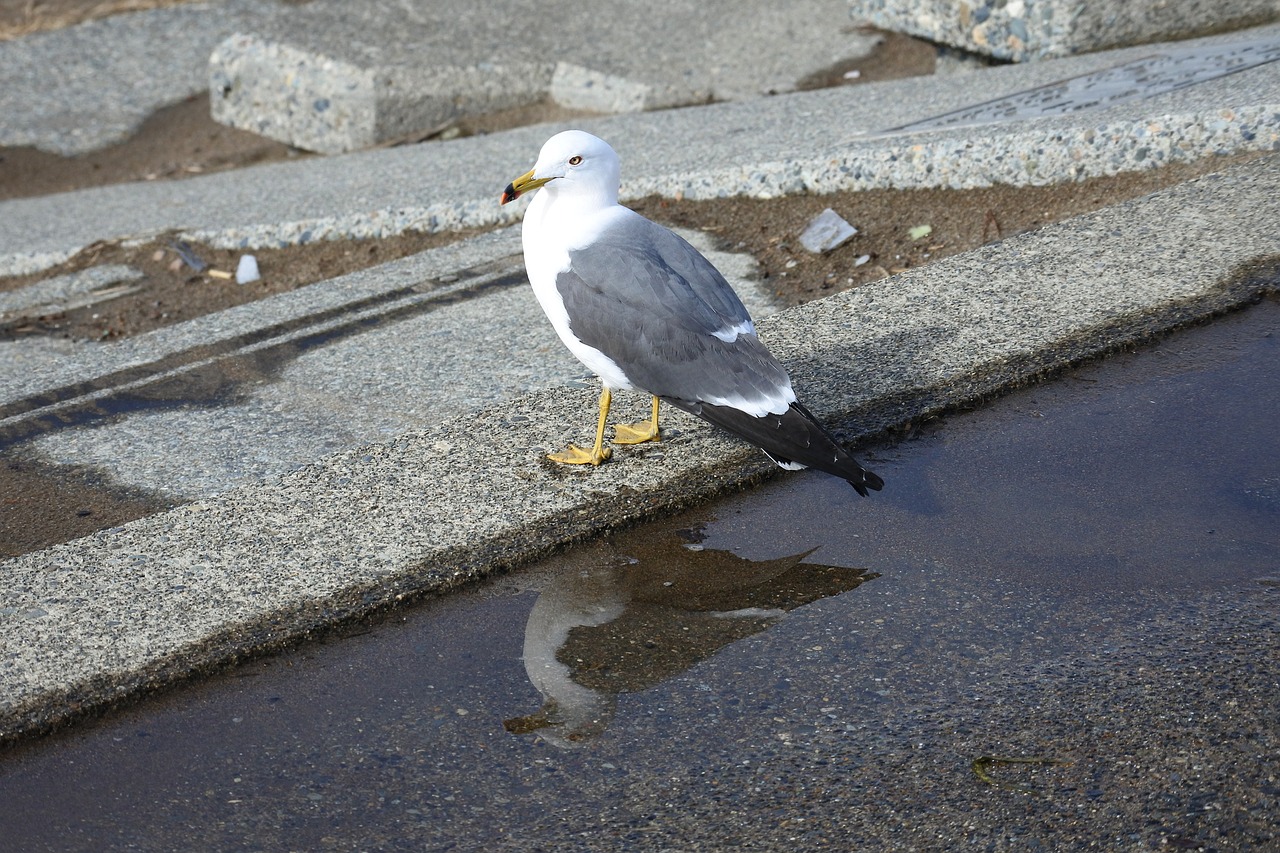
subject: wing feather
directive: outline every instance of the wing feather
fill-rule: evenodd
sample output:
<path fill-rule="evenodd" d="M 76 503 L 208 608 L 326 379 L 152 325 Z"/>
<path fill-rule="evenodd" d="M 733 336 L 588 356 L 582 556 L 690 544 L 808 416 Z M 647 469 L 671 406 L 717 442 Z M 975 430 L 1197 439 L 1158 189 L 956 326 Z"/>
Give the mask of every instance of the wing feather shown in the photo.
<path fill-rule="evenodd" d="M 662 398 L 731 406 L 755 413 L 782 412 L 795 397 L 785 370 L 758 340 L 747 309 L 720 273 L 693 247 L 670 230 L 635 215 L 601 232 L 591 245 L 570 251 L 570 267 L 558 275 L 557 284 L 574 336 L 613 359 L 635 386 Z"/>

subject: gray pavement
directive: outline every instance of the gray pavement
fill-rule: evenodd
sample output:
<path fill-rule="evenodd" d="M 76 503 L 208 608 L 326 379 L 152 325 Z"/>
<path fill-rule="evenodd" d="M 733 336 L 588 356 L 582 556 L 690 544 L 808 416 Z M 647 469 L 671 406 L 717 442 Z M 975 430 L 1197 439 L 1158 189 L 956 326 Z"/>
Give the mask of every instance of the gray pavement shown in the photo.
<path fill-rule="evenodd" d="M 609 527 L 699 501 L 771 470 L 758 454 L 677 413 L 662 444 L 625 450 L 600 470 L 563 470 L 542 457 L 589 430 L 596 391 L 562 352 L 520 282 L 515 230 L 506 230 L 108 346 L 37 340 L 1 345 L 0 430 L 46 460 L 108 467 L 121 480 L 197 500 L 174 510 L 2 564 L 7 580 L 0 601 L 0 739 L 36 730 L 346 617 L 516 565 Z M 856 438 L 1020 384 L 1055 367 L 1274 291 L 1280 244 L 1272 227 L 1280 185 L 1280 163 L 1271 155 L 1153 196 L 1017 238 L 765 320 L 761 334 L 789 367 L 809 407 Z M 972 73 L 591 120 L 580 125 L 613 140 L 623 157 L 625 196 L 756 196 L 880 187 L 1046 184 L 1216 155 L 1280 149 L 1280 63 L 1270 62 L 1105 104 L 1072 103 L 1000 122 L 1003 111 L 1044 97 L 1046 87 L 1158 54 L 1279 50 L 1280 28 L 1272 27 L 1157 49 L 1147 47 Z M 553 124 L 443 143 L 271 165 L 177 182 L 119 186 L 0 204 L 0 271 L 38 270 L 94 241 L 179 231 L 224 245 L 250 246 L 510 223 L 520 212 L 496 204 L 499 188 L 530 164 Z M 944 130 L 892 130 L 929 119 L 947 119 Z M 67 291 L 64 282 L 28 296 Z"/>
<path fill-rule="evenodd" d="M 81 154 L 123 141 L 155 110 L 208 91 L 207 59 L 216 45 L 235 32 L 264 26 L 276 17 L 291 15 L 292 8 L 275 0 L 216 0 L 109 17 L 67 28 L 0 43 L 0 116 L 0 146 L 30 146 L 61 155 Z"/>

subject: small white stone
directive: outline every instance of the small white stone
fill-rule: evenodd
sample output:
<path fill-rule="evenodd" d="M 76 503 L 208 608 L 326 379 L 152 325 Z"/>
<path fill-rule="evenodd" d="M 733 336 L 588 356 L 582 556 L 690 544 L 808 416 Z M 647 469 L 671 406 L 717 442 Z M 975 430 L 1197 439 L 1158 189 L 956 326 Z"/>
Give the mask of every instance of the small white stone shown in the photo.
<path fill-rule="evenodd" d="M 871 256 L 869 254 L 865 254 L 860 256 L 855 260 L 854 265 L 856 267 L 861 266 L 867 263 L 871 260 Z"/>
<path fill-rule="evenodd" d="M 859 232 L 851 225 L 831 209 L 827 208 L 810 222 L 799 239 L 805 249 L 815 254 L 828 252 L 840 246 Z"/>
<path fill-rule="evenodd" d="M 260 276 L 259 268 L 255 256 L 249 254 L 240 256 L 236 272 L 236 279 L 237 283 L 242 285 L 259 280 Z"/>

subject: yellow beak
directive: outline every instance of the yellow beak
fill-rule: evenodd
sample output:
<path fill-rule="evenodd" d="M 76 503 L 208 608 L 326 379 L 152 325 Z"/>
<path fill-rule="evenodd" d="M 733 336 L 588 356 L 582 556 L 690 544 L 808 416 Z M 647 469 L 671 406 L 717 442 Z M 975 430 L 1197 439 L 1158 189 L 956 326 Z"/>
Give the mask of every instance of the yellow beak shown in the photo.
<path fill-rule="evenodd" d="M 502 194 L 500 202 L 504 205 L 516 199 L 523 194 L 537 189 L 549 182 L 553 178 L 534 178 L 534 170 L 530 170 L 508 184 Z"/>

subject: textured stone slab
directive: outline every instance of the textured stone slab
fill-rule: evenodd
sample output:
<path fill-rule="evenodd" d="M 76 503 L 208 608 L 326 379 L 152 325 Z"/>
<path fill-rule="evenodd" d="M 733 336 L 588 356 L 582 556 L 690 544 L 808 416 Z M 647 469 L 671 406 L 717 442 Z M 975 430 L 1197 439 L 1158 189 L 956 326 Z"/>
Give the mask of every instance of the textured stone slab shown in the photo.
<path fill-rule="evenodd" d="M 1224 44 L 1161 45 L 1152 54 L 1113 67 L 1074 77 L 894 128 L 889 133 L 978 125 L 1087 111 L 1125 103 L 1192 86 L 1280 60 L 1280 35 L 1273 32 L 1259 38 Z"/>
<path fill-rule="evenodd" d="M 210 57 L 210 88 L 213 119 L 316 152 L 331 153 L 362 149 L 412 133 L 441 127 L 462 116 L 482 114 L 541 100 L 549 89 L 554 65 L 547 63 L 480 64 L 469 67 L 422 68 L 411 65 L 370 65 L 334 58 L 285 43 L 237 33 L 218 45 Z"/>
<path fill-rule="evenodd" d="M 549 100 L 570 109 L 606 113 L 634 112 L 791 90 L 805 77 L 871 51 L 877 39 L 850 27 L 847 7 L 839 0 L 801 0 L 784 8 L 722 0 L 699 4 L 668 0 L 639 4 L 616 0 L 583 6 L 570 0 L 550 0 L 531 13 L 527 5 L 508 0 L 446 7 L 426 0 L 383 1 L 356 4 L 314 0 L 286 21 L 237 34 L 221 43 L 210 58 L 209 77 L 213 115 L 218 121 L 328 154 L 361 149 L 411 134 L 438 130 L 456 119 Z"/>
<path fill-rule="evenodd" d="M 127 284 L 144 276 L 139 270 L 123 265 L 104 265 L 47 279 L 13 291 L 0 292 L 0 318 L 11 317 L 20 313 L 29 315 L 67 310 L 89 304 L 119 293 L 113 285 Z"/>
<path fill-rule="evenodd" d="M 1170 3 L 1166 0 L 1127 0 L 1123 2 L 1096 2 L 1092 0 L 849 0 L 852 14 L 881 28 L 910 34 L 1002 60 L 1026 61 L 1227 31 L 1280 19 L 1280 4 L 1273 0 L 1221 0 L 1215 3 Z"/>
<path fill-rule="evenodd" d="M 233 32 L 267 26 L 268 21 L 294 14 L 296 8 L 273 0 L 212 0 L 113 16 L 70 27 L 0 43 L 0 146 L 30 146 L 66 157 L 81 154 L 124 141 L 156 110 L 207 90 L 207 61 L 210 50 Z"/>

